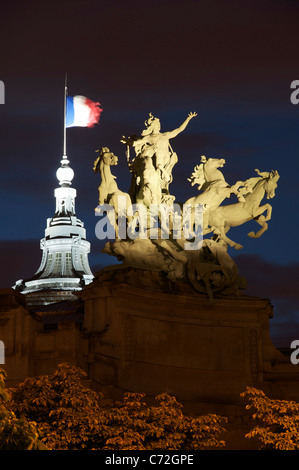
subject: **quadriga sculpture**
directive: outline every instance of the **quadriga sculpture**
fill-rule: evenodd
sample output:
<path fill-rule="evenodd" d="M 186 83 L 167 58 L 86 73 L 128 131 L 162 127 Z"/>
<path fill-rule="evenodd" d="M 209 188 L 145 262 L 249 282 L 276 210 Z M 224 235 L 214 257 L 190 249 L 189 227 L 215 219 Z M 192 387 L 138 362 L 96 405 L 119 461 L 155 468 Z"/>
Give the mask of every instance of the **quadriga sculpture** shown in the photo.
<path fill-rule="evenodd" d="M 170 146 L 169 141 L 185 129 L 196 113 L 190 113 L 184 123 L 172 132 L 160 133 L 160 120 L 150 114 L 145 130 L 138 136 L 120 139 L 126 146 L 127 163 L 131 176 L 131 185 L 128 193 L 121 191 L 116 182 L 116 177 L 111 174 L 111 166 L 118 163 L 117 157 L 106 147 L 101 148 L 93 166 L 94 173 L 100 173 L 101 181 L 99 188 L 99 206 L 95 209 L 99 214 L 101 204 L 107 204 L 114 209 L 112 218 L 108 218 L 115 230 L 115 240 L 107 242 L 103 251 L 123 261 L 123 267 L 130 267 L 164 273 L 171 282 L 185 282 L 198 292 L 206 292 L 211 303 L 214 294 L 228 295 L 244 287 L 244 279 L 239 276 L 237 267 L 227 251 L 229 246 L 239 250 L 243 246 L 227 237 L 227 233 L 230 229 L 254 220 L 262 227 L 256 232 L 248 232 L 249 237 L 258 238 L 267 230 L 273 207 L 268 203 L 263 204 L 263 198 L 273 199 L 279 176 L 278 171 L 264 172 L 255 169 L 257 176 L 230 185 L 226 180 L 221 170 L 225 164 L 225 158 L 207 158 L 202 155 L 200 164 L 196 165 L 189 181 L 192 186 L 198 185 L 199 193 L 187 199 L 182 209 L 181 204 L 175 204 L 184 211 L 177 211 L 174 203 L 175 197 L 169 193 L 169 185 L 172 180 L 172 168 L 178 161 L 177 155 Z M 196 242 L 186 235 L 184 215 L 185 208 L 187 213 L 191 212 L 190 233 Z M 125 235 L 118 225 L 119 215 L 124 215 L 126 220 Z M 203 210 L 203 216 L 199 225 L 194 221 L 199 204 Z M 165 230 L 162 214 L 169 213 L 169 231 Z M 140 227 L 145 226 L 145 230 L 135 237 L 135 222 L 138 221 Z M 156 217 L 154 207 L 159 205 L 157 214 L 158 224 L 153 232 L 151 223 Z M 238 201 L 232 204 L 221 204 L 231 196 L 236 197 Z M 130 146 L 135 150 L 135 157 L 131 159 L 129 153 Z M 123 201 L 121 208 L 124 214 L 119 213 L 119 196 Z M 179 213 L 179 229 L 174 223 Z M 196 229 L 200 228 L 202 223 L 202 234 L 197 235 Z M 136 213 L 131 209 L 134 205 L 138 208 Z M 130 233 L 130 224 L 133 229 Z"/>
<path fill-rule="evenodd" d="M 230 228 L 242 225 L 247 222 L 254 219 L 262 228 L 257 232 L 249 232 L 248 236 L 252 238 L 259 238 L 268 228 L 267 222 L 271 219 L 272 211 L 272 206 L 268 203 L 261 205 L 260 204 L 266 194 L 267 199 L 272 199 L 275 195 L 275 190 L 277 187 L 277 182 L 280 176 L 277 171 L 267 172 L 262 173 L 256 170 L 258 174 L 262 176 L 248 180 L 247 186 L 251 189 L 248 193 L 244 195 L 244 202 L 240 202 L 233 204 L 219 207 L 209 214 L 209 224 L 212 229 L 204 231 L 204 235 L 212 231 L 216 235 L 230 246 L 240 250 L 243 246 L 228 238 L 226 234 Z"/>

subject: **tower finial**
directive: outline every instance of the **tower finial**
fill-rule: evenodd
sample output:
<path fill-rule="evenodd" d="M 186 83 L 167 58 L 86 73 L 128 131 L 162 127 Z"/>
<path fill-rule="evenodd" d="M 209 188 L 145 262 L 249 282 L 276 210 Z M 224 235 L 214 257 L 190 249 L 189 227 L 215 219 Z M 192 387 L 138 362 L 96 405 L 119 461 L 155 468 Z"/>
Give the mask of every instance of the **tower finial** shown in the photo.
<path fill-rule="evenodd" d="M 66 156 L 63 156 L 62 160 L 61 161 L 61 165 L 58 169 L 56 173 L 57 178 L 61 186 L 70 186 L 72 181 L 74 177 L 74 173 L 73 169 L 69 166 L 69 161 Z"/>

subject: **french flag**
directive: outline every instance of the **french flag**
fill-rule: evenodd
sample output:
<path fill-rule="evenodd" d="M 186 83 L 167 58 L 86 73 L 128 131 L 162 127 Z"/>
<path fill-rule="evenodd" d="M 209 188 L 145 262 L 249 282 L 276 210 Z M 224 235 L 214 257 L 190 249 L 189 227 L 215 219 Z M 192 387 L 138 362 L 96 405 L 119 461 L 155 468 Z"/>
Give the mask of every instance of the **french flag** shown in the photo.
<path fill-rule="evenodd" d="M 77 95 L 73 97 L 67 96 L 66 101 L 66 127 L 92 127 L 99 122 L 100 117 L 102 110 L 100 107 L 100 103 L 92 101 L 84 96 Z"/>

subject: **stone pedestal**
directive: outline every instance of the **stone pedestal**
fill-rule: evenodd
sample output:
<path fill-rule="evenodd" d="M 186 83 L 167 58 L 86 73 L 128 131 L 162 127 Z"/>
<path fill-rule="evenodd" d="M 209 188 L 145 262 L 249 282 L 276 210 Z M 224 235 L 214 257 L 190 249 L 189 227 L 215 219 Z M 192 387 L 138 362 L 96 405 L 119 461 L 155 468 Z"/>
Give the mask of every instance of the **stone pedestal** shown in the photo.
<path fill-rule="evenodd" d="M 198 411 L 210 412 L 219 410 L 220 405 L 241 404 L 240 394 L 248 385 L 274 392 L 278 389 L 283 398 L 287 398 L 285 382 L 296 384 L 298 394 L 298 367 L 291 364 L 289 359 L 277 350 L 272 343 L 269 333 L 269 319 L 272 315 L 272 307 L 269 300 L 240 294 L 232 296 L 215 298 L 214 304 L 209 305 L 207 296 L 197 293 L 185 283 L 172 283 L 159 272 L 127 268 L 115 268 L 98 273 L 94 282 L 83 290 L 82 295 L 85 304 L 84 331 L 89 336 L 88 349 L 83 354 L 83 361 L 88 371 L 89 378 L 103 386 L 111 386 L 122 391 L 137 391 L 152 396 L 165 392 L 173 395 L 182 402 L 198 404 Z M 294 388 L 290 386 L 291 395 Z"/>

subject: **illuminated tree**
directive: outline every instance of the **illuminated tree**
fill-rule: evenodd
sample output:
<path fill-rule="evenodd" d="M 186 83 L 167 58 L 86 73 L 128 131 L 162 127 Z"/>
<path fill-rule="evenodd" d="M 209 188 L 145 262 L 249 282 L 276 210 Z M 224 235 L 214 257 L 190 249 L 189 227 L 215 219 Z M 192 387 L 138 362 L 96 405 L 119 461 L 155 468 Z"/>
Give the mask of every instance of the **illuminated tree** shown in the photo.
<path fill-rule="evenodd" d="M 5 389 L 5 384 L 6 374 L 4 370 L 0 368 L 0 450 L 42 450 L 46 447 L 41 443 L 36 426 L 36 423 L 29 421 L 24 418 L 17 418 L 13 411 L 10 408 L 11 395 Z"/>
<path fill-rule="evenodd" d="M 65 364 L 60 364 L 52 375 L 44 375 L 27 379 L 16 387 L 12 392 L 15 409 L 17 414 L 24 414 L 35 421 L 42 436 L 42 441 L 50 448 L 54 450 L 83 449 L 90 449 L 104 444 L 101 432 L 104 422 L 99 403 L 102 396 L 84 386 L 82 382 L 86 375 L 81 369 Z"/>
<path fill-rule="evenodd" d="M 27 379 L 13 390 L 13 397 L 16 414 L 24 414 L 29 418 L 36 421 L 44 443 L 51 449 L 99 449 L 139 450 L 152 449 L 168 449 L 177 450 L 200 449 L 223 446 L 226 444 L 218 438 L 224 430 L 222 425 L 227 419 L 214 415 L 210 415 L 193 418 L 182 414 L 182 406 L 174 397 L 164 394 L 157 396 L 155 405 L 148 405 L 145 400 L 145 393 L 125 393 L 122 400 L 108 407 L 101 404 L 102 395 L 84 387 L 82 380 L 85 376 L 84 372 L 77 368 L 62 363 L 53 374 Z"/>
<path fill-rule="evenodd" d="M 292 401 L 272 399 L 268 398 L 262 390 L 258 390 L 254 388 L 247 387 L 245 392 L 240 395 L 250 401 L 246 408 L 254 411 L 252 417 L 257 424 L 252 429 L 246 436 L 248 438 L 257 438 L 261 443 L 261 449 L 291 450 L 299 450 L 299 403 Z"/>
<path fill-rule="evenodd" d="M 111 437 L 107 438 L 105 449 L 124 450 L 143 450 L 160 449 L 179 450 L 200 449 L 223 446 L 225 442 L 219 439 L 219 435 L 225 431 L 222 425 L 227 419 L 214 415 L 201 416 L 196 418 L 185 416 L 182 412 L 183 407 L 175 398 L 164 393 L 156 397 L 157 405 L 149 406 L 143 400 L 146 394 L 126 393 L 122 401 L 117 403 L 111 408 L 106 410 L 107 424 Z"/>

